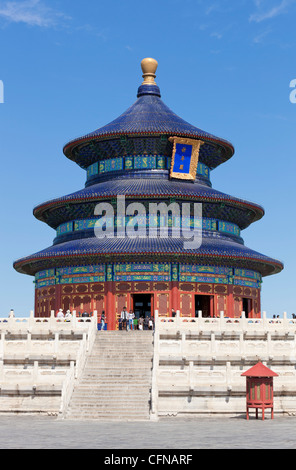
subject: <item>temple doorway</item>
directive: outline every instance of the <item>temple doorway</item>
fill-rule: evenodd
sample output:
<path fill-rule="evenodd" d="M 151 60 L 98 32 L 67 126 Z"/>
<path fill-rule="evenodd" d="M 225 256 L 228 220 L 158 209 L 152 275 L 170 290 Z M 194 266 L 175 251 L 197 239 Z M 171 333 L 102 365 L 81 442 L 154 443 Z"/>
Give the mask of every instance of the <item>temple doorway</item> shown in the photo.
<path fill-rule="evenodd" d="M 243 298 L 242 301 L 242 309 L 245 313 L 245 317 L 248 318 L 252 317 L 252 299 L 247 298 Z"/>
<path fill-rule="evenodd" d="M 152 294 L 134 294 L 132 295 L 133 303 L 133 309 L 136 318 L 144 317 L 153 317 L 152 304 Z"/>
<path fill-rule="evenodd" d="M 209 295 L 195 295 L 195 317 L 199 316 L 198 315 L 198 311 L 202 311 L 202 317 L 209 317 L 211 316 L 213 301 L 213 296 Z"/>

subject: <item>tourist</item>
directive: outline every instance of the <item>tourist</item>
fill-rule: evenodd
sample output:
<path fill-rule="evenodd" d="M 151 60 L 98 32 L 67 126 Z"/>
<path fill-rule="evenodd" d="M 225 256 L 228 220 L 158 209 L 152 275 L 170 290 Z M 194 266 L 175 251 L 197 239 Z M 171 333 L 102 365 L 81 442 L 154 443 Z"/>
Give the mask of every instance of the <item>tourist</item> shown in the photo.
<path fill-rule="evenodd" d="M 15 317 L 14 312 L 14 311 L 15 310 L 11 309 L 9 314 L 9 318 L 14 318 Z"/>
<path fill-rule="evenodd" d="M 67 311 L 65 315 L 65 321 L 69 322 L 70 320 L 71 322 L 72 316 L 72 315 L 70 311 L 71 310 L 67 310 Z"/>
<path fill-rule="evenodd" d="M 100 322 L 101 320 L 101 331 L 103 331 L 105 326 L 105 322 L 106 318 L 105 317 L 105 313 L 103 310 L 101 316 Z"/>
<path fill-rule="evenodd" d="M 149 322 L 149 317 L 145 317 L 144 322 L 144 330 L 148 330 Z"/>
<path fill-rule="evenodd" d="M 128 331 L 128 313 L 125 306 L 124 306 L 122 311 L 121 314 L 122 323 L 123 325 L 123 329 L 127 329 L 125 330 Z"/>
<path fill-rule="evenodd" d="M 128 315 L 129 327 L 130 330 L 133 330 L 134 328 L 133 322 L 135 315 L 132 311 L 131 309 Z"/>
<path fill-rule="evenodd" d="M 138 318 L 135 317 L 133 321 L 135 331 L 136 330 L 138 330 Z"/>
<path fill-rule="evenodd" d="M 149 330 L 153 330 L 153 322 L 152 318 L 149 318 L 148 326 Z"/>
<path fill-rule="evenodd" d="M 57 312 L 57 317 L 58 321 L 63 321 L 64 319 L 64 314 L 62 309 L 59 309 L 58 314 Z"/>
<path fill-rule="evenodd" d="M 172 317 L 176 317 L 176 313 L 174 309 L 172 307 Z"/>
<path fill-rule="evenodd" d="M 144 320 L 142 316 L 141 316 L 138 321 L 138 326 L 139 330 L 143 330 L 143 326 Z"/>

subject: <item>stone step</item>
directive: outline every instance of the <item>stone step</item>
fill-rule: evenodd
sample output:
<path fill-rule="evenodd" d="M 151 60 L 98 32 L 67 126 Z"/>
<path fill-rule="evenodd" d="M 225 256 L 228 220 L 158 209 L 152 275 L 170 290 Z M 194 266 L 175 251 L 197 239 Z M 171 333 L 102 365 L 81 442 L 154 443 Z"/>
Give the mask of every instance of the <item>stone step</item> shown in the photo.
<path fill-rule="evenodd" d="M 153 343 L 153 339 L 152 336 L 137 337 L 133 335 L 125 335 L 127 336 L 119 337 L 121 336 L 115 337 L 111 336 L 101 337 L 103 336 L 96 337 L 96 344 L 111 344 L 120 346 L 125 347 L 126 345 L 133 344 L 139 344 L 148 345 Z"/>
<path fill-rule="evenodd" d="M 149 400 L 143 400 L 135 403 L 133 406 L 127 407 L 125 402 L 120 402 L 115 406 L 110 405 L 107 401 L 106 403 L 90 402 L 86 405 L 82 403 L 77 402 L 73 402 L 70 407 L 68 411 L 73 413 L 83 412 L 81 413 L 90 412 L 95 412 L 93 413 L 101 412 L 105 412 L 121 414 L 137 414 L 139 415 L 144 413 L 148 413 L 149 407 L 148 409 Z"/>
<path fill-rule="evenodd" d="M 132 381 L 96 381 L 84 380 L 80 383 L 79 387 L 83 390 L 92 387 L 92 388 L 97 387 L 108 387 L 114 389 L 116 388 L 120 389 L 120 387 L 129 387 L 130 391 L 134 388 L 146 387 L 152 382 L 148 380 L 144 381 L 138 381 L 133 383 L 133 387 L 131 387 L 130 382 Z"/>
<path fill-rule="evenodd" d="M 118 359 L 127 360 L 134 358 L 141 360 L 145 360 L 151 356 L 153 351 L 135 352 L 133 349 L 125 352 L 111 351 L 108 350 L 105 352 L 99 349 L 99 350 L 90 356 L 88 357 L 91 359 L 99 361 L 103 358 L 114 358 Z"/>
<path fill-rule="evenodd" d="M 118 402 L 128 402 L 132 398 L 137 398 L 137 397 L 141 398 L 150 396 L 150 391 L 148 387 L 146 389 L 142 389 L 137 392 L 133 392 L 133 393 L 126 389 L 126 396 L 121 396 L 118 391 L 113 389 L 109 390 L 108 388 L 99 388 L 91 389 L 92 394 L 88 394 L 80 390 L 73 394 L 72 399 L 83 398 L 86 400 L 82 403 L 86 402 L 88 403 L 92 400 L 96 400 L 100 399 L 100 401 L 104 399 L 106 400 L 110 396 L 116 397 Z M 107 392 L 109 392 L 108 394 L 107 396 Z"/>
<path fill-rule="evenodd" d="M 131 366 L 128 368 L 121 367 L 114 370 L 111 369 L 112 366 L 110 365 L 106 367 L 96 368 L 89 368 L 85 370 L 85 375 L 91 375 L 100 377 L 103 376 L 123 376 L 123 375 L 131 377 L 141 377 L 145 374 L 150 373 L 152 368 L 149 363 L 149 367 L 139 366 L 133 367 Z"/>
<path fill-rule="evenodd" d="M 123 332 L 118 335 L 118 334 L 109 332 L 109 334 L 104 332 L 104 334 L 100 335 L 100 334 L 96 336 L 97 343 L 105 341 L 111 341 L 115 343 L 117 342 L 124 343 L 128 341 L 136 342 L 145 341 L 151 341 L 153 340 L 153 336 L 150 332 L 142 334 L 132 333 L 128 331 L 128 332 L 123 331 Z"/>
<path fill-rule="evenodd" d="M 92 396 L 99 397 L 101 393 L 102 399 L 106 396 L 111 396 L 121 397 L 120 390 L 113 387 L 102 386 L 98 385 L 99 386 L 89 386 L 87 390 L 78 388 L 72 395 L 72 398 L 77 397 L 75 396 L 85 397 L 86 400 L 91 399 Z M 125 395 L 127 395 L 121 399 L 128 401 L 128 398 L 132 396 L 143 396 L 143 394 L 149 395 L 150 391 L 149 384 L 144 387 L 139 387 L 138 391 L 134 392 L 129 389 L 124 390 Z"/>
<path fill-rule="evenodd" d="M 131 388 L 139 386 L 142 386 L 147 384 L 150 383 L 150 377 L 147 376 L 146 378 L 141 380 L 137 378 L 133 380 L 132 379 L 134 378 L 127 378 L 129 379 L 123 378 L 110 378 L 109 380 L 103 379 L 105 380 L 101 380 L 98 378 L 85 378 L 81 379 L 80 384 L 79 386 L 84 387 L 86 387 L 92 384 L 98 384 L 107 386 L 108 384 L 111 386 L 116 386 L 120 387 L 126 385 L 130 387 Z"/>
<path fill-rule="evenodd" d="M 105 376 L 109 377 L 110 376 L 116 377 L 120 376 L 133 377 L 142 377 L 151 373 L 152 367 L 151 363 L 147 366 L 139 365 L 134 364 L 129 367 L 117 367 L 113 371 L 112 365 L 108 365 L 104 367 L 96 368 L 89 368 L 85 370 L 85 374 L 88 375 L 98 376 L 100 377 Z"/>
<path fill-rule="evenodd" d="M 94 408 L 94 406 L 96 410 L 103 408 L 107 408 L 112 410 L 114 409 L 118 410 L 119 409 L 131 410 L 139 408 L 148 406 L 149 402 L 149 397 L 141 397 L 138 401 L 137 397 L 132 397 L 131 400 L 137 400 L 127 408 L 125 400 L 119 401 L 117 400 L 116 406 L 107 401 L 103 402 L 99 401 L 96 399 L 92 398 L 92 400 L 87 401 L 87 406 L 82 402 L 80 398 L 78 399 L 73 399 L 70 409 L 75 407 L 81 409 Z"/>
<path fill-rule="evenodd" d="M 151 361 L 144 363 L 140 361 L 139 362 L 133 361 L 128 364 L 125 362 L 122 363 L 117 361 L 115 371 L 126 371 L 130 370 L 136 372 L 140 370 L 140 369 L 145 370 L 150 370 L 152 367 L 152 363 Z M 100 371 L 104 371 L 108 369 L 111 370 L 114 365 L 114 360 L 107 360 L 109 361 L 104 361 L 104 363 L 97 364 L 93 363 L 93 362 L 89 364 L 85 370 L 88 372 L 89 371 L 94 370 L 100 372 Z"/>
<path fill-rule="evenodd" d="M 93 357 L 97 355 L 99 353 L 103 355 L 109 354 L 119 356 L 123 354 L 134 353 L 135 353 L 140 356 L 142 356 L 148 353 L 150 354 L 152 352 L 153 348 L 143 348 L 141 344 L 141 348 L 136 346 L 137 345 L 133 345 L 133 347 L 119 349 L 115 348 L 108 348 L 110 347 L 102 348 L 103 347 L 95 348 L 93 349 L 92 354 Z"/>
<path fill-rule="evenodd" d="M 93 351 L 98 351 L 98 350 L 102 351 L 109 350 L 119 351 L 132 350 L 136 348 L 138 348 L 139 351 L 143 351 L 152 350 L 151 345 L 151 343 L 147 344 L 146 344 L 142 342 L 136 343 L 132 342 L 128 344 L 124 345 L 122 343 L 117 345 L 115 342 L 105 343 L 105 342 L 100 345 L 101 344 L 95 344 L 94 347 Z"/>
<path fill-rule="evenodd" d="M 106 350 L 101 349 L 103 348 L 98 348 L 97 350 L 93 350 L 92 355 L 89 357 L 95 357 L 99 352 L 102 357 L 110 356 L 114 357 L 115 356 L 119 357 L 124 356 L 126 356 L 132 353 L 132 354 L 136 353 L 136 356 L 141 357 L 146 357 L 147 353 L 151 354 L 153 349 L 149 350 L 145 349 L 145 350 L 140 351 L 138 347 L 136 351 L 135 352 L 135 348 L 133 348 L 122 350 L 116 350 L 118 349 L 111 350 L 110 348 L 106 348 Z"/>
<path fill-rule="evenodd" d="M 83 413 L 87 412 L 91 412 L 95 413 L 100 412 L 107 412 L 115 414 L 120 414 L 124 413 L 128 415 L 129 414 L 137 414 L 139 415 L 144 413 L 149 414 L 149 401 L 148 400 L 137 403 L 137 406 L 130 407 L 126 407 L 124 403 L 120 404 L 117 406 L 110 406 L 106 403 L 99 404 L 98 402 L 94 403 L 91 403 L 86 407 L 77 402 L 72 404 L 68 411 L 73 413 L 73 412 L 77 413 L 79 412 Z"/>
<path fill-rule="evenodd" d="M 140 371 L 142 373 L 139 373 L 139 369 L 137 368 L 133 370 L 131 368 L 129 369 L 124 370 L 122 369 L 114 371 L 110 371 L 110 367 L 105 369 L 96 370 L 90 369 L 92 370 L 86 370 L 84 374 L 84 377 L 101 379 L 104 378 L 106 379 L 111 378 L 123 378 L 132 379 L 135 377 L 143 379 L 144 378 L 150 377 L 151 373 L 151 369 L 147 370 L 148 369 L 144 369 Z"/>
<path fill-rule="evenodd" d="M 141 382 L 149 380 L 151 375 L 151 371 L 142 372 L 140 375 L 131 374 L 129 369 L 129 371 L 120 371 L 111 375 L 109 370 L 104 373 L 99 373 L 97 370 L 96 373 L 86 371 L 83 377 L 80 381 L 82 384 L 86 379 L 88 382 L 93 380 L 94 381 L 98 381 L 107 382 L 108 380 L 117 381 L 123 381 L 128 382 L 132 380 L 136 380 Z"/>
<path fill-rule="evenodd" d="M 151 383 L 148 382 L 130 385 L 130 384 L 126 382 L 118 383 L 114 383 L 110 384 L 110 382 L 100 383 L 101 382 L 91 384 L 89 383 L 82 382 L 79 386 L 78 390 L 82 393 L 86 394 L 90 387 L 94 390 L 95 389 L 103 389 L 112 391 L 116 391 L 118 393 L 128 392 L 134 395 L 138 393 L 142 390 L 147 390 L 147 386 Z"/>
<path fill-rule="evenodd" d="M 144 351 L 148 349 L 153 349 L 151 348 L 151 344 L 150 342 L 146 344 L 142 341 L 138 343 L 132 342 L 130 342 L 125 344 L 121 343 L 109 342 L 100 343 L 102 344 L 96 343 L 94 346 L 94 350 L 99 349 L 103 350 L 110 349 L 118 351 L 125 350 L 129 350 L 134 348 L 137 347 L 139 348 L 139 351 Z"/>
<path fill-rule="evenodd" d="M 79 412 L 84 413 L 96 413 L 107 412 L 115 414 L 124 414 L 128 415 L 129 413 L 134 415 L 147 414 L 149 413 L 148 402 L 144 403 L 144 402 L 136 406 L 131 407 L 127 408 L 124 404 L 120 404 L 117 406 L 111 406 L 106 403 L 100 404 L 97 403 L 93 405 L 91 403 L 87 406 L 80 405 L 79 403 L 76 407 L 75 404 L 70 406 L 69 411 L 77 413 Z"/>
<path fill-rule="evenodd" d="M 141 366 L 148 369 L 152 367 L 153 360 L 148 360 L 128 361 L 120 360 L 116 357 L 112 359 L 107 357 L 104 361 L 99 360 L 89 359 L 86 364 L 86 368 L 99 370 L 108 368 L 118 370 L 123 370 L 131 368 L 134 369 Z"/>
<path fill-rule="evenodd" d="M 150 353 L 147 353 L 144 355 L 133 354 L 131 351 L 130 353 L 129 353 L 125 355 L 109 355 L 111 354 L 101 355 L 100 353 L 100 357 L 91 356 L 89 359 L 88 363 L 93 364 L 91 363 L 98 365 L 102 364 L 106 361 L 115 361 L 113 360 L 119 361 L 119 362 L 128 364 L 130 362 L 136 362 L 151 363 L 151 358 L 146 355 Z"/>
<path fill-rule="evenodd" d="M 116 399 L 116 403 L 123 403 L 127 404 L 132 399 L 148 399 L 150 396 L 150 392 L 148 386 L 147 389 L 139 391 L 136 393 L 125 393 L 128 395 L 125 397 L 120 397 L 117 391 L 111 390 L 110 389 L 109 394 L 107 389 L 91 389 L 91 395 L 83 392 L 77 392 L 72 395 L 73 402 L 78 399 L 83 401 L 80 403 L 86 403 L 84 402 L 90 403 L 97 400 L 101 403 L 108 401 L 111 396 Z"/>
<path fill-rule="evenodd" d="M 99 336 L 101 337 L 96 337 L 96 342 L 98 345 L 101 344 L 111 344 L 121 346 L 123 347 L 128 344 L 144 344 L 148 345 L 152 343 L 152 337 L 147 336 L 143 337 L 136 337 L 132 335 L 125 335 L 127 336 L 119 337 L 121 336 L 115 337 L 111 336 L 105 337 Z"/>
<path fill-rule="evenodd" d="M 109 387 L 121 389 L 119 388 L 126 388 L 126 387 L 130 390 L 146 387 L 151 383 L 151 380 L 139 381 L 136 380 L 132 382 L 131 380 L 127 381 L 128 380 L 120 380 L 104 381 L 94 380 L 96 381 L 88 380 L 82 380 L 79 386 L 80 387 L 84 388 L 97 386 L 105 387 L 109 386 Z"/>
<path fill-rule="evenodd" d="M 80 410 L 83 412 L 91 411 L 96 412 L 108 411 L 111 412 L 123 413 L 128 414 L 129 412 L 135 414 L 139 414 L 144 412 L 148 412 L 148 407 L 149 402 L 148 400 L 135 403 L 131 406 L 127 408 L 124 402 L 118 403 L 115 407 L 109 403 L 90 403 L 92 402 L 86 404 L 82 403 L 73 402 L 69 408 L 69 411 L 74 411 L 78 412 Z"/>
<path fill-rule="evenodd" d="M 81 420 L 95 420 L 118 421 L 122 421 L 120 420 L 129 421 L 147 421 L 149 418 L 149 414 L 145 415 L 141 414 L 130 414 L 132 413 L 125 414 L 117 413 L 117 412 L 113 414 L 109 412 L 103 412 L 97 413 L 89 412 L 87 413 L 75 413 L 69 414 L 68 418 L 72 419 Z"/>
<path fill-rule="evenodd" d="M 140 380 L 143 381 L 149 379 L 151 375 L 151 370 L 143 372 L 142 373 L 138 375 L 134 374 L 129 370 L 125 371 L 118 371 L 116 374 L 115 372 L 111 375 L 109 370 L 108 370 L 103 374 L 102 372 L 96 371 L 86 371 L 82 380 L 81 378 L 81 383 L 83 383 L 83 380 L 86 379 L 89 381 L 92 380 L 108 381 L 109 379 L 115 381 L 120 379 L 123 381 L 128 381 L 134 379 Z"/>
<path fill-rule="evenodd" d="M 103 414 L 103 412 L 106 416 L 107 414 L 116 416 L 117 415 L 124 415 L 128 417 L 135 416 L 142 416 L 144 415 L 149 416 L 149 412 L 144 410 L 148 410 L 148 406 L 139 407 L 139 409 L 133 408 L 135 409 L 129 409 L 127 410 L 123 407 L 119 407 L 115 409 L 104 407 L 99 408 L 97 405 L 96 407 L 82 408 L 81 407 L 74 409 L 73 410 L 69 409 L 69 413 L 76 414 L 76 415 L 81 414 L 90 414 L 88 415 L 97 414 Z"/>
<path fill-rule="evenodd" d="M 103 362 L 108 360 L 110 361 L 114 360 L 122 362 L 120 363 L 137 362 L 150 363 L 151 361 L 151 357 L 148 357 L 152 354 L 148 352 L 141 356 L 135 354 L 134 355 L 132 351 L 131 352 L 123 356 L 124 355 L 108 355 L 110 354 L 103 355 L 99 354 L 101 355 L 99 357 L 93 356 L 89 357 L 88 363 L 98 365 L 102 364 Z M 115 365 L 117 364 L 112 364 Z"/>
<path fill-rule="evenodd" d="M 95 383 L 97 384 L 89 383 L 83 383 L 79 389 L 77 388 L 74 393 L 78 393 L 83 394 L 87 397 L 91 394 L 87 392 L 95 393 L 97 391 L 101 391 L 108 392 L 119 395 L 122 389 L 130 395 L 136 395 L 140 393 L 144 390 L 150 390 L 150 383 L 142 384 L 138 385 L 135 391 L 128 386 L 128 384 L 124 383 L 113 385 L 115 384 L 105 384 Z"/>
<path fill-rule="evenodd" d="M 87 401 L 87 406 L 79 399 L 73 400 L 70 409 L 75 408 L 83 410 L 84 409 L 88 409 L 92 408 L 96 410 L 99 410 L 103 408 L 107 408 L 113 410 L 123 409 L 127 411 L 130 410 L 145 408 L 149 403 L 149 397 L 143 397 L 132 404 L 128 408 L 126 405 L 126 401 L 117 401 L 116 405 L 112 404 L 108 401 L 102 402 L 94 399 Z M 135 397 L 132 397 L 133 401 Z"/>
<path fill-rule="evenodd" d="M 113 414 L 109 412 L 94 413 L 92 412 L 87 413 L 83 413 L 77 412 L 79 413 L 70 413 L 67 417 L 68 419 L 77 420 L 85 420 L 118 421 L 145 421 L 149 420 L 149 414 L 143 415 L 144 414 L 137 415 L 129 413 L 125 414 L 117 413 L 117 412 Z"/>
<path fill-rule="evenodd" d="M 103 354 L 110 354 L 118 356 L 122 355 L 120 354 L 136 353 L 140 355 L 144 355 L 148 353 L 150 354 L 153 350 L 154 349 L 150 347 L 145 348 L 142 344 L 138 346 L 136 345 L 131 346 L 133 347 L 128 347 L 119 349 L 115 347 L 111 348 L 107 346 L 103 348 L 104 347 L 99 347 L 93 348 L 92 352 L 93 350 L 92 356 L 94 356 L 98 354 L 98 353 Z"/>

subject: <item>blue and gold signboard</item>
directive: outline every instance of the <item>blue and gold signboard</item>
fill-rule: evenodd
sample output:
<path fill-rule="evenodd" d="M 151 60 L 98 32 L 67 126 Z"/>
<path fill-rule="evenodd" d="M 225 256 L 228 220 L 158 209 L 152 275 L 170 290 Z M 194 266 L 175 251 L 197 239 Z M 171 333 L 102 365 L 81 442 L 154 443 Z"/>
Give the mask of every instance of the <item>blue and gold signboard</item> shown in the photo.
<path fill-rule="evenodd" d="M 170 176 L 171 178 L 191 180 L 195 181 L 196 175 L 200 148 L 203 142 L 197 140 L 174 137 L 170 137 L 169 139 L 173 144 L 173 149 L 171 165 Z"/>

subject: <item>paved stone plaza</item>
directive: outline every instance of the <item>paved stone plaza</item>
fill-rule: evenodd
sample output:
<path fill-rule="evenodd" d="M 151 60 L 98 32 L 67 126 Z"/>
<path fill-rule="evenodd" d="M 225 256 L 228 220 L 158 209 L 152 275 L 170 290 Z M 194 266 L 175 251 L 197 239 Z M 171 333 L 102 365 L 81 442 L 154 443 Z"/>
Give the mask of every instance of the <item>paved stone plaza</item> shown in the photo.
<path fill-rule="evenodd" d="M 244 417 L 222 418 L 174 419 L 167 419 L 156 422 L 113 422 L 60 420 L 54 417 L 8 416 L 1 415 L 0 422 L 1 449 L 115 449 L 159 449 L 163 450 L 176 449 L 296 449 L 296 436 L 295 431 L 296 417 L 277 417 L 273 420 L 268 418 L 264 421 L 253 419 L 247 421 Z"/>

